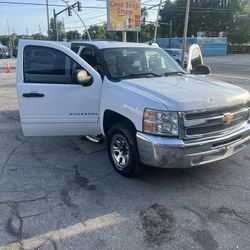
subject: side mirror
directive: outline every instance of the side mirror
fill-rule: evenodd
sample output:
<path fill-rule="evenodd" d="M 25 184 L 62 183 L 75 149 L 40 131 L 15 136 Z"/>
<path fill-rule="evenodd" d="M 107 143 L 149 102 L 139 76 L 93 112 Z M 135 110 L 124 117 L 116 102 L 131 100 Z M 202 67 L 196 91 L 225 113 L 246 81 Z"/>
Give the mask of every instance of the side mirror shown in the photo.
<path fill-rule="evenodd" d="M 190 71 L 191 74 L 200 75 L 205 75 L 210 73 L 211 72 L 209 67 L 205 65 L 197 65 L 195 68 Z"/>
<path fill-rule="evenodd" d="M 88 75 L 87 71 L 83 70 L 76 70 L 75 75 L 75 80 L 80 84 L 85 87 L 89 86 L 93 83 L 93 79 L 91 75 Z"/>

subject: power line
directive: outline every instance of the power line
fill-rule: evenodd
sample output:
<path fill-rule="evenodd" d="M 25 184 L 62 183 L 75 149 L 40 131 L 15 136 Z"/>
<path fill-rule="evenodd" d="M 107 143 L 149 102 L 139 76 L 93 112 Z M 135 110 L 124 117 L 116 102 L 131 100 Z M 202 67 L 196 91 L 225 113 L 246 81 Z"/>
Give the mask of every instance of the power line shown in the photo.
<path fill-rule="evenodd" d="M 235 11 L 235 9 L 223 8 L 208 8 L 200 7 L 190 6 L 190 10 L 192 7 L 192 9 L 197 10 L 207 10 L 222 11 Z M 166 6 L 167 8 L 180 9 L 186 9 L 185 7 L 170 5 L 165 5 L 164 7 Z"/>
<path fill-rule="evenodd" d="M 107 15 L 105 14 L 103 14 L 101 15 L 88 17 L 87 20 L 88 20 L 100 17 L 105 16 Z M 73 24 L 81 22 L 79 21 L 75 21 L 73 22 L 68 22 L 64 24 Z"/>
<path fill-rule="evenodd" d="M 148 10 L 150 10 L 154 8 L 159 6 L 160 5 L 164 5 L 164 7 L 173 8 L 182 9 L 186 9 L 186 7 L 170 5 L 164 4 L 169 1 L 163 1 L 162 3 L 153 5 L 147 4 L 148 6 L 152 6 L 145 9 Z M 218 10 L 223 11 L 221 10 L 230 11 L 235 11 L 234 9 L 224 8 L 208 8 L 200 7 L 190 6 L 190 10 L 191 8 L 193 9 L 197 9 L 197 10 L 199 9 L 204 10 L 202 9 L 209 10 L 215 10 L 218 11 L 216 10 L 220 11 Z M 156 10 L 155 8 L 154 10 Z"/>
<path fill-rule="evenodd" d="M 46 4 L 40 3 L 24 2 L 16 2 L 4 1 L 0 1 L 0 4 L 6 4 L 21 5 L 28 5 L 43 6 L 47 6 Z M 48 6 L 55 7 L 65 7 L 65 5 L 55 4 L 48 4 Z"/>
<path fill-rule="evenodd" d="M 4 1 L 0 1 L 0 4 L 4 4 L 17 5 L 22 5 L 39 6 L 47 6 L 46 4 L 40 3 L 24 2 L 20 2 Z M 82 6 L 82 8 L 91 9 L 106 9 L 106 7 L 96 6 Z M 48 4 L 49 7 L 64 7 L 67 5 L 57 4 Z"/>
<path fill-rule="evenodd" d="M 3 1 L 0 1 L 0 4 L 20 5 L 40 6 L 47 6 L 45 3 L 24 2 Z M 207 8 L 191 6 L 192 9 L 201 9 L 221 11 L 223 10 L 228 11 L 235 11 L 234 9 L 224 8 Z M 82 6 L 82 8 L 89 9 L 105 9 L 106 11 L 106 6 Z M 159 4 L 151 5 L 153 4 L 142 4 L 143 5 L 151 6 L 146 9 L 147 10 L 149 10 L 159 6 Z M 48 6 L 52 7 L 65 7 L 65 5 L 59 4 L 48 4 Z M 174 8 L 185 9 L 185 7 L 169 5 L 164 5 L 165 7 Z M 162 5 L 168 1 L 164 1 L 161 5 Z"/>
<path fill-rule="evenodd" d="M 19 5 L 23 5 L 38 6 L 47 6 L 46 4 L 42 3 L 24 2 L 20 2 L 4 1 L 0 1 L 0 4 Z M 189 8 L 197 10 L 204 10 L 223 11 L 231 11 L 231 12 L 235 11 L 234 9 L 224 8 L 210 8 L 196 7 L 192 6 Z M 82 8 L 89 9 L 101 9 L 106 10 L 106 5 L 105 7 L 99 6 L 82 6 Z M 185 7 L 169 5 L 164 5 L 165 7 L 177 9 L 185 9 Z M 146 5 L 152 7 L 149 7 L 145 10 L 157 10 L 153 8 L 160 6 L 159 5 L 159 4 L 152 5 L 148 4 Z M 57 4 L 48 4 L 49 7 L 65 7 L 65 5 Z M 161 5 L 162 5 L 168 1 L 164 1 Z"/>
<path fill-rule="evenodd" d="M 231 13 L 235 11 L 235 10 L 226 11 L 220 10 L 204 10 L 206 9 L 202 10 L 195 10 L 191 9 L 191 6 L 190 8 L 190 12 L 200 13 L 204 12 L 208 13 L 217 12 L 223 12 L 231 14 Z M 184 9 L 177 9 L 174 11 L 179 12 L 183 12 L 186 10 Z"/>
<path fill-rule="evenodd" d="M 83 24 L 82 26 L 68 27 L 64 29 L 68 30 L 81 28 L 84 28 Z M 105 22 L 99 22 L 101 23 L 97 23 L 92 25 L 87 25 L 87 27 L 94 26 L 101 24 L 107 23 Z"/>

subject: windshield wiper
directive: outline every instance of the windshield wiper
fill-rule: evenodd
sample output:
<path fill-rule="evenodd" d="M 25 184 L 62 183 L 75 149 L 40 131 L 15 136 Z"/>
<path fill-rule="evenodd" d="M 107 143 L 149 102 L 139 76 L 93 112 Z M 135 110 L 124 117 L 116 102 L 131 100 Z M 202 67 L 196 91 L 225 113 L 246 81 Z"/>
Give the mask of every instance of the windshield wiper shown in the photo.
<path fill-rule="evenodd" d="M 173 72 L 167 72 L 163 74 L 163 76 L 176 75 L 186 75 L 186 73 L 182 71 L 177 71 Z"/>
<path fill-rule="evenodd" d="M 146 76 L 144 77 L 152 76 L 161 77 L 163 76 L 152 72 L 147 72 L 145 73 L 134 73 L 124 76 L 120 77 L 123 78 L 129 78 L 133 77 L 131 78 L 135 77 Z"/>

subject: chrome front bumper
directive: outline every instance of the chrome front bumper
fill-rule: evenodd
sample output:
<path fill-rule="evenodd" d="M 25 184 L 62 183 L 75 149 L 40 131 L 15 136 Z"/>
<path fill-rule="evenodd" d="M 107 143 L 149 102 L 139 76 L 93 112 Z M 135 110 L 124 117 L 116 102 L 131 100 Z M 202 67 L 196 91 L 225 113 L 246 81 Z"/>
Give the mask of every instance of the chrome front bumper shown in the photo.
<path fill-rule="evenodd" d="M 144 164 L 157 167 L 168 168 L 186 168 L 205 164 L 224 159 L 239 152 L 245 148 L 246 148 L 250 140 L 250 123 L 248 122 L 243 128 L 235 132 L 219 138 L 211 139 L 198 140 L 186 141 L 178 139 L 155 136 L 139 132 L 136 133 L 139 154 L 141 162 Z"/>

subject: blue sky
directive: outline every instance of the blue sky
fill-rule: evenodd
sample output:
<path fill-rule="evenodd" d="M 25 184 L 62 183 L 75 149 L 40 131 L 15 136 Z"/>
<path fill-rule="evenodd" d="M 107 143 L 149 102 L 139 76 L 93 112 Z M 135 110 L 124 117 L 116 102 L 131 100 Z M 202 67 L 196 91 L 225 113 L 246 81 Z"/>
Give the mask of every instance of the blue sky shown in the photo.
<path fill-rule="evenodd" d="M 42 33 L 46 34 L 47 30 L 46 6 L 36 6 L 20 5 L 0 4 L 0 35 L 8 34 L 7 19 L 11 32 L 13 31 L 18 34 L 27 34 L 27 30 L 29 34 L 39 33 L 39 25 L 40 25 Z M 83 11 L 79 13 L 85 22 L 87 26 L 101 23 L 106 21 L 106 9 L 98 9 L 98 7 L 106 7 L 106 1 L 100 0 L 81 0 L 82 5 L 88 7 L 86 6 L 97 7 L 96 9 L 83 8 Z M 64 19 L 66 31 L 77 29 L 81 33 L 84 29 L 79 20 L 75 15 L 68 17 L 66 11 L 64 15 L 64 13 L 57 18 Z M 46 0 L 8 0 L 14 2 L 21 2 L 42 3 L 46 3 Z M 142 3 L 153 4 L 157 4 L 161 1 L 157 0 L 142 0 Z M 156 10 L 150 10 L 149 15 L 150 20 L 155 20 L 156 14 Z M 49 13 L 51 18 L 53 13 L 53 8 L 55 8 L 57 12 L 63 8 L 61 7 L 49 7 Z M 62 0 L 49 0 L 49 4 L 63 4 Z M 76 2 L 71 0 L 68 3 L 72 4 Z"/>

